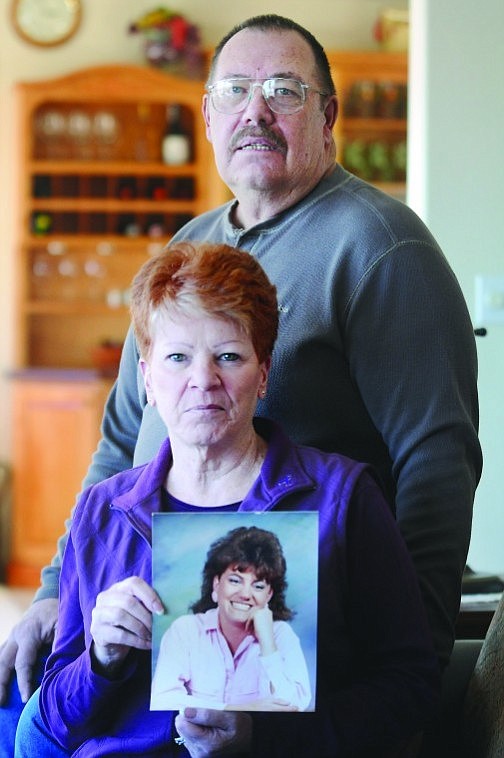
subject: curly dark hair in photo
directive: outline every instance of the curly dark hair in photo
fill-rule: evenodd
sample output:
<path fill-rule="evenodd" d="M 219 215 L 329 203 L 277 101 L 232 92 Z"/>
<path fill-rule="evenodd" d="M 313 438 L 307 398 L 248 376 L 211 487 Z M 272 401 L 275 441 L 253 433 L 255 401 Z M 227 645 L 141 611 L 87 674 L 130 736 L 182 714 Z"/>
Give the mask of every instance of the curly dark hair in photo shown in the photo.
<path fill-rule="evenodd" d="M 202 574 L 201 598 L 189 607 L 195 613 L 203 613 L 218 606 L 212 599 L 213 582 L 215 577 L 220 577 L 228 567 L 241 571 L 252 569 L 258 579 L 269 584 L 273 592 L 269 605 L 274 620 L 291 620 L 295 614 L 286 606 L 285 595 L 287 587 L 286 574 L 286 563 L 281 545 L 276 535 L 272 532 L 255 527 L 242 527 L 234 529 L 212 543 L 208 552 Z"/>

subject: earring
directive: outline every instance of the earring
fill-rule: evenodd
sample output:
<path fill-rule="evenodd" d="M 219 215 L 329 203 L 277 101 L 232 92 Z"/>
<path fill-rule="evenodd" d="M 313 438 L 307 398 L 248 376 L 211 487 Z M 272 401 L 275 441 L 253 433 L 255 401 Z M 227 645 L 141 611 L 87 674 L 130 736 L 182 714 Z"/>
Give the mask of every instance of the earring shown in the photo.
<path fill-rule="evenodd" d="M 259 393 L 260 399 L 261 397 L 263 400 L 266 395 L 266 389 L 261 389 Z"/>

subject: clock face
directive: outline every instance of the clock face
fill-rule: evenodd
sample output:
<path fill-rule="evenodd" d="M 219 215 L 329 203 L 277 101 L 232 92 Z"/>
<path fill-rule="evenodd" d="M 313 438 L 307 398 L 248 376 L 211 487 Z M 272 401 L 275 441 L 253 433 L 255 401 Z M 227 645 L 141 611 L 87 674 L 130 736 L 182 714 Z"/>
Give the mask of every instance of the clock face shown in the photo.
<path fill-rule="evenodd" d="M 15 27 L 20 36 L 33 44 L 44 46 L 59 45 L 73 35 L 79 26 L 81 15 L 81 0 L 14 0 L 12 8 L 12 18 Z"/>

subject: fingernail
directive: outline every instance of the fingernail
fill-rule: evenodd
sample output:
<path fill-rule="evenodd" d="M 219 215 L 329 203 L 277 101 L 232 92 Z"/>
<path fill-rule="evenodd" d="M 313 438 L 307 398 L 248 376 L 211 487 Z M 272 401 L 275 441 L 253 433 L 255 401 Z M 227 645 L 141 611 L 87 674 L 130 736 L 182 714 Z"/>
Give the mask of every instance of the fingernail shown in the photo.
<path fill-rule="evenodd" d="M 196 717 L 198 711 L 194 708 L 188 707 L 184 709 L 184 716 L 189 719 L 192 718 Z"/>

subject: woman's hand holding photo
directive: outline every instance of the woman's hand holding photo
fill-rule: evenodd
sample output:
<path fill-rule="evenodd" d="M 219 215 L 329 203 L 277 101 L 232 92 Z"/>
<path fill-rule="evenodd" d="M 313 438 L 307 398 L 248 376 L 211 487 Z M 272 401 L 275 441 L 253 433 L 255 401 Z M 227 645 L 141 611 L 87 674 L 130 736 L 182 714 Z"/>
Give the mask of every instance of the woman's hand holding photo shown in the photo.
<path fill-rule="evenodd" d="M 122 581 L 116 583 L 106 590 L 98 594 L 95 607 L 92 612 L 91 631 L 93 642 L 92 653 L 101 672 L 105 675 L 113 675 L 126 658 L 131 648 L 150 650 L 152 645 L 152 613 L 163 613 L 163 606 L 156 592 L 140 577 L 130 577 Z"/>
<path fill-rule="evenodd" d="M 191 758 L 211 758 L 225 753 L 235 755 L 248 753 L 251 747 L 252 733 L 252 720 L 249 714 L 243 713 L 232 713 L 200 708 L 186 708 L 175 718 L 175 726 Z"/>

